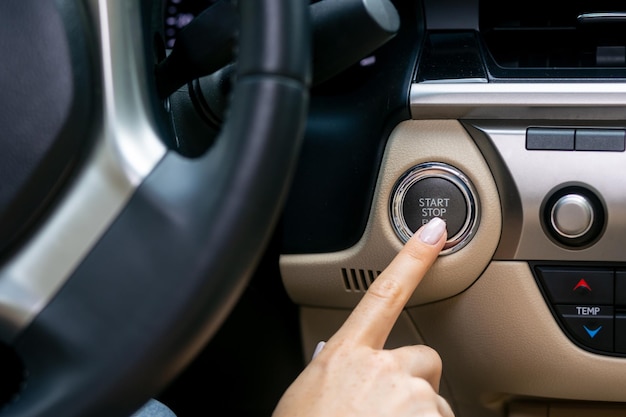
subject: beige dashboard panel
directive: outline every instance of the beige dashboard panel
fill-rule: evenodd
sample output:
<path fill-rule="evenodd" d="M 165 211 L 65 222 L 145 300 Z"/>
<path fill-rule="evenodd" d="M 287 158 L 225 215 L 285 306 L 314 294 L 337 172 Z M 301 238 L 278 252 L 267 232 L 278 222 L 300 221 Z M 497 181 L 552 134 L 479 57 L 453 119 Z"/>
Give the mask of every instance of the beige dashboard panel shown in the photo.
<path fill-rule="evenodd" d="M 501 210 L 496 186 L 491 173 L 482 155 L 472 139 L 458 121 L 451 120 L 439 121 L 413 121 L 404 122 L 397 126 L 389 138 L 381 166 L 367 227 L 361 239 L 354 247 L 338 252 L 318 254 L 282 255 L 280 259 L 280 268 L 285 288 L 294 302 L 303 305 L 325 307 L 353 307 L 358 301 L 374 279 L 388 264 L 402 247 L 402 243 L 393 230 L 389 216 L 390 197 L 396 182 L 404 173 L 417 164 L 428 162 L 440 162 L 454 166 L 468 177 L 476 189 L 480 206 L 479 228 L 468 245 L 456 252 L 439 258 L 409 302 L 412 306 L 452 297 L 468 288 L 480 275 L 488 265 L 498 245 L 501 229 Z"/>
<path fill-rule="evenodd" d="M 602 410 L 614 403 L 626 402 L 626 359 L 594 354 L 581 349 L 567 338 L 554 319 L 526 262 L 492 262 L 483 275 L 466 292 L 447 300 L 409 309 L 409 313 L 426 343 L 436 349 L 442 357 L 444 374 L 457 408 L 466 411 L 460 415 L 477 416 L 502 416 L 502 408 L 507 401 L 518 399 L 567 400 L 607 402 L 603 407 L 586 404 L 585 410 Z M 550 416 L 565 416 L 552 406 Z M 558 410 L 567 410 L 566 406 L 560 405 Z"/>

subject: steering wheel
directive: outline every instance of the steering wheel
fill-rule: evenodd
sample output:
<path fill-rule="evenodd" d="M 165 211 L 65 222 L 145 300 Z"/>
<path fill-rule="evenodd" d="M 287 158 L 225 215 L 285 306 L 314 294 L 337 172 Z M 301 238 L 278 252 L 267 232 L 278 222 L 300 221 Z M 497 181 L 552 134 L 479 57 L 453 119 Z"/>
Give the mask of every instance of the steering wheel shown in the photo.
<path fill-rule="evenodd" d="M 219 326 L 245 286 L 278 217 L 291 178 L 303 134 L 308 99 L 309 55 L 308 4 L 291 0 L 239 0 L 240 27 L 236 81 L 227 118 L 214 145 L 202 157 L 187 159 L 163 145 L 174 135 L 167 112 L 155 92 L 153 51 L 154 23 L 161 19 L 158 1 L 92 0 L 82 2 L 18 0 L 0 3 L 0 41 L 6 57 L 0 67 L 0 119 L 2 151 L 0 155 L 0 250 L 3 257 L 0 272 L 0 340 L 23 362 L 24 375 L 20 390 L 0 412 L 1 417 L 65 416 L 128 416 L 165 386 L 192 359 Z"/>

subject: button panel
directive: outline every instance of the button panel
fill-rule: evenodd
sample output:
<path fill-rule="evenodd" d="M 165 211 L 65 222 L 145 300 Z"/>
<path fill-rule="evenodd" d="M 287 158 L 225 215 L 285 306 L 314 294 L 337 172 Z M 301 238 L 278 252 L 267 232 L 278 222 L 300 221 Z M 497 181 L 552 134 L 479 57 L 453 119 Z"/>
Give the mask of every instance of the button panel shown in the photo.
<path fill-rule="evenodd" d="M 615 355 L 626 355 L 626 269 L 622 268 L 534 265 L 533 271 L 537 280 L 547 299 L 558 322 L 568 337 L 582 347 L 593 352 Z"/>
<path fill-rule="evenodd" d="M 564 128 L 544 128 L 532 127 L 527 129 L 526 134 L 526 150 L 533 150 L 564 151 L 581 151 L 624 152 L 626 148 L 626 130 L 622 129 Z"/>

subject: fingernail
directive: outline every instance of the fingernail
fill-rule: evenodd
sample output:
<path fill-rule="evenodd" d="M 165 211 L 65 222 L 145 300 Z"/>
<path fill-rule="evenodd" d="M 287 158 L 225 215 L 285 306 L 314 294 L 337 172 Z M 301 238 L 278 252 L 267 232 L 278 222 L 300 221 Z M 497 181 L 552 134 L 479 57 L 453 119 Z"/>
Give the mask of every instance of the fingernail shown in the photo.
<path fill-rule="evenodd" d="M 312 356 L 312 359 L 315 359 L 317 355 L 321 352 L 325 345 L 325 343 L 324 341 L 320 341 L 317 345 Z"/>
<path fill-rule="evenodd" d="M 427 244 L 432 245 L 436 244 L 441 238 L 444 234 L 446 230 L 446 223 L 441 218 L 435 217 L 428 222 L 423 228 L 420 233 L 419 237 L 421 241 Z"/>

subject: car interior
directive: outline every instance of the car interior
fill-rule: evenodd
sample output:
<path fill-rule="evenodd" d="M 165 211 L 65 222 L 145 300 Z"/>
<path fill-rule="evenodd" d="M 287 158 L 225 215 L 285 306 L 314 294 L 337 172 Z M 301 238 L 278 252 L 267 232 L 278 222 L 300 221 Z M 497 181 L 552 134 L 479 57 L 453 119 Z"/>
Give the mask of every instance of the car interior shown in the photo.
<path fill-rule="evenodd" d="M 100 0 L 66 1 L 11 0 L 0 3 L 0 42 L 6 54 L 0 68 L 0 301 L 0 417 L 129 416 L 153 397 L 179 415 L 269 416 L 286 389 L 311 359 L 317 342 L 329 340 L 372 284 L 415 231 L 435 216 L 445 219 L 449 236 L 442 252 L 409 301 L 387 341 L 386 348 L 425 344 L 437 350 L 444 364 L 440 391 L 458 417 L 618 417 L 626 413 L 626 210 L 626 84 L 626 3 L 606 0 L 534 0 L 511 2 L 488 0 Z"/>

